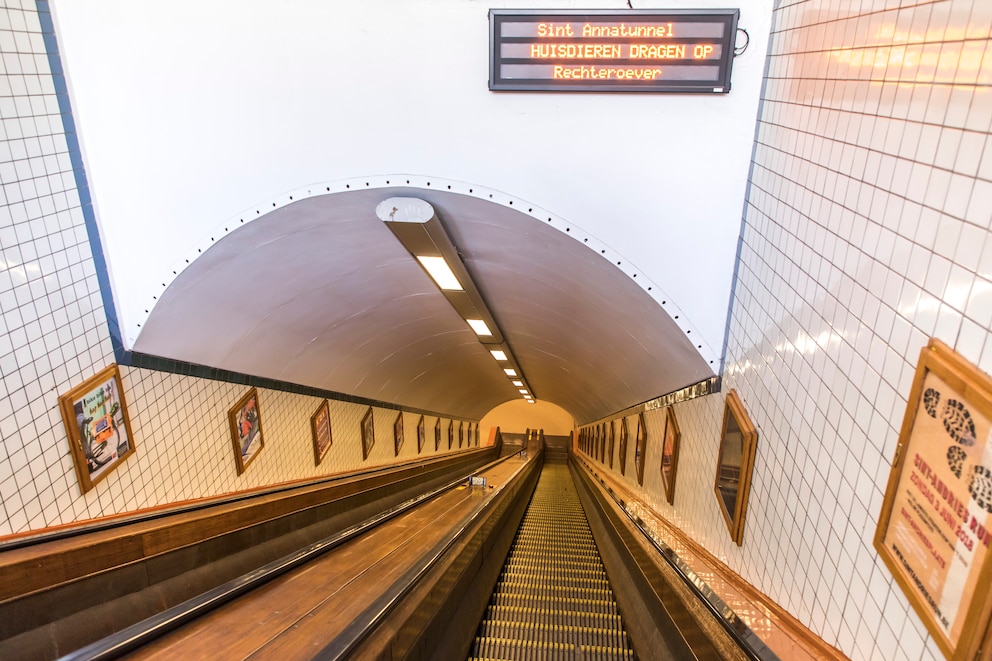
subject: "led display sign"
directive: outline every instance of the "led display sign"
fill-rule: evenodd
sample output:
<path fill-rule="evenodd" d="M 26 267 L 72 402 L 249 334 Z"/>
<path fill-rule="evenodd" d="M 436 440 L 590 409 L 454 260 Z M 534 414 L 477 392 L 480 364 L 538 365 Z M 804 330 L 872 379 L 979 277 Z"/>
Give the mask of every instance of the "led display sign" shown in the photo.
<path fill-rule="evenodd" d="M 494 10 L 490 10 L 490 89 L 497 91 L 657 92 L 678 93 L 729 93 L 739 10 L 631 10 L 622 13 L 610 10 Z"/>

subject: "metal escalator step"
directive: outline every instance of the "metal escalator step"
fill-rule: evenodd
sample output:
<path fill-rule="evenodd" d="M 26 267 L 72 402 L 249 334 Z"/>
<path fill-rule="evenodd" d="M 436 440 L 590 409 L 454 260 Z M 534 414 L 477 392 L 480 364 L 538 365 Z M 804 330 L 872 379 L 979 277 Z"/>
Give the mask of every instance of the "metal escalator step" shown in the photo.
<path fill-rule="evenodd" d="M 576 610 L 598 614 L 617 614 L 618 610 L 614 599 L 602 600 L 569 598 L 560 596 L 544 595 L 501 594 L 494 597 L 491 603 L 496 606 L 515 607 L 528 607 L 547 608 L 553 610 Z"/>
<path fill-rule="evenodd" d="M 617 629 L 591 626 L 583 626 L 552 624 L 544 622 L 524 622 L 495 619 L 485 620 L 478 634 L 486 637 L 534 640 L 541 642 L 551 642 L 578 645 L 602 646 L 622 648 L 625 646 Z"/>
<path fill-rule="evenodd" d="M 612 627 L 619 628 L 621 621 L 619 615 L 612 613 L 606 613 L 592 612 L 588 609 L 582 610 L 516 606 L 505 606 L 489 605 L 484 618 L 491 620 L 524 621 L 541 621 L 553 624 L 566 625 L 573 622 L 580 617 L 592 623 L 592 626 L 604 628 Z"/>
<path fill-rule="evenodd" d="M 480 636 L 475 639 L 475 650 L 486 650 L 486 653 L 473 654 L 471 658 L 490 659 L 575 659 L 575 658 L 604 660 L 621 659 L 635 659 L 633 649 L 603 645 L 592 645 L 522 640 L 484 636 Z"/>

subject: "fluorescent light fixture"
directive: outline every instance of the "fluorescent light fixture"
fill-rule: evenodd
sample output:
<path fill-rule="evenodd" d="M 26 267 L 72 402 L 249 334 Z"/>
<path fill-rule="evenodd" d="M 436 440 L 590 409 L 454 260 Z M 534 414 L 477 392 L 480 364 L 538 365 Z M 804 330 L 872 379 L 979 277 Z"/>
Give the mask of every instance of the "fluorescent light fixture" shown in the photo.
<path fill-rule="evenodd" d="M 519 389 L 519 392 L 522 394 L 526 395 L 528 394 L 528 390 L 524 389 Z"/>
<path fill-rule="evenodd" d="M 501 350 L 491 350 L 490 352 L 496 360 L 501 361 L 507 361 L 507 356 L 505 352 Z"/>
<path fill-rule="evenodd" d="M 523 382 L 520 380 L 513 380 L 512 383 L 514 386 L 518 387 L 518 388 L 523 386 Z"/>
<path fill-rule="evenodd" d="M 516 377 L 517 373 L 514 369 L 506 368 L 505 367 L 504 371 L 506 375 L 512 377 Z"/>
<path fill-rule="evenodd" d="M 462 291 L 463 287 L 459 282 L 444 258 L 439 256 L 425 256 L 417 255 L 416 258 L 428 272 L 438 286 L 443 290 L 449 290 Z"/>
<path fill-rule="evenodd" d="M 483 319 L 466 319 L 467 322 L 476 334 L 480 336 L 492 336 L 492 332 Z"/>

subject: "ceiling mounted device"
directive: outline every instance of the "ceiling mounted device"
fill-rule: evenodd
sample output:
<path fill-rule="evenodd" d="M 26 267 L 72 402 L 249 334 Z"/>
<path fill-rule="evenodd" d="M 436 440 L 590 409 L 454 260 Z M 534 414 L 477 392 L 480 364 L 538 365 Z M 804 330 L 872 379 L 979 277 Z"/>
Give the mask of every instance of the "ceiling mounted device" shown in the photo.
<path fill-rule="evenodd" d="M 376 215 L 391 231 L 422 267 L 449 302 L 476 335 L 479 341 L 492 355 L 496 362 L 528 402 L 533 402 L 533 394 L 497 324 L 431 204 L 419 198 L 405 197 L 391 197 L 376 205 Z"/>

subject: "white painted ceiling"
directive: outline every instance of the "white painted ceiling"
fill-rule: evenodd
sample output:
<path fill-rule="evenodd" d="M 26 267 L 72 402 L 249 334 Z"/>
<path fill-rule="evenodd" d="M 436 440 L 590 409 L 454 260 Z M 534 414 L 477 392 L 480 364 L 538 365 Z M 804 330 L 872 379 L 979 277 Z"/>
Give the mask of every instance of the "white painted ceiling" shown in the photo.
<path fill-rule="evenodd" d="M 502 331 L 536 397 L 560 405 L 583 424 L 712 376 L 715 367 L 706 363 L 665 309 L 617 266 L 572 237 L 514 209 L 466 195 L 407 187 L 326 194 L 294 202 L 264 215 L 220 239 L 177 276 L 151 310 L 133 348 L 139 352 L 363 397 L 443 414 L 478 419 L 495 406 L 520 396 L 491 356 L 413 258 L 374 213 L 377 203 L 392 196 L 422 197 L 434 206 Z"/>

